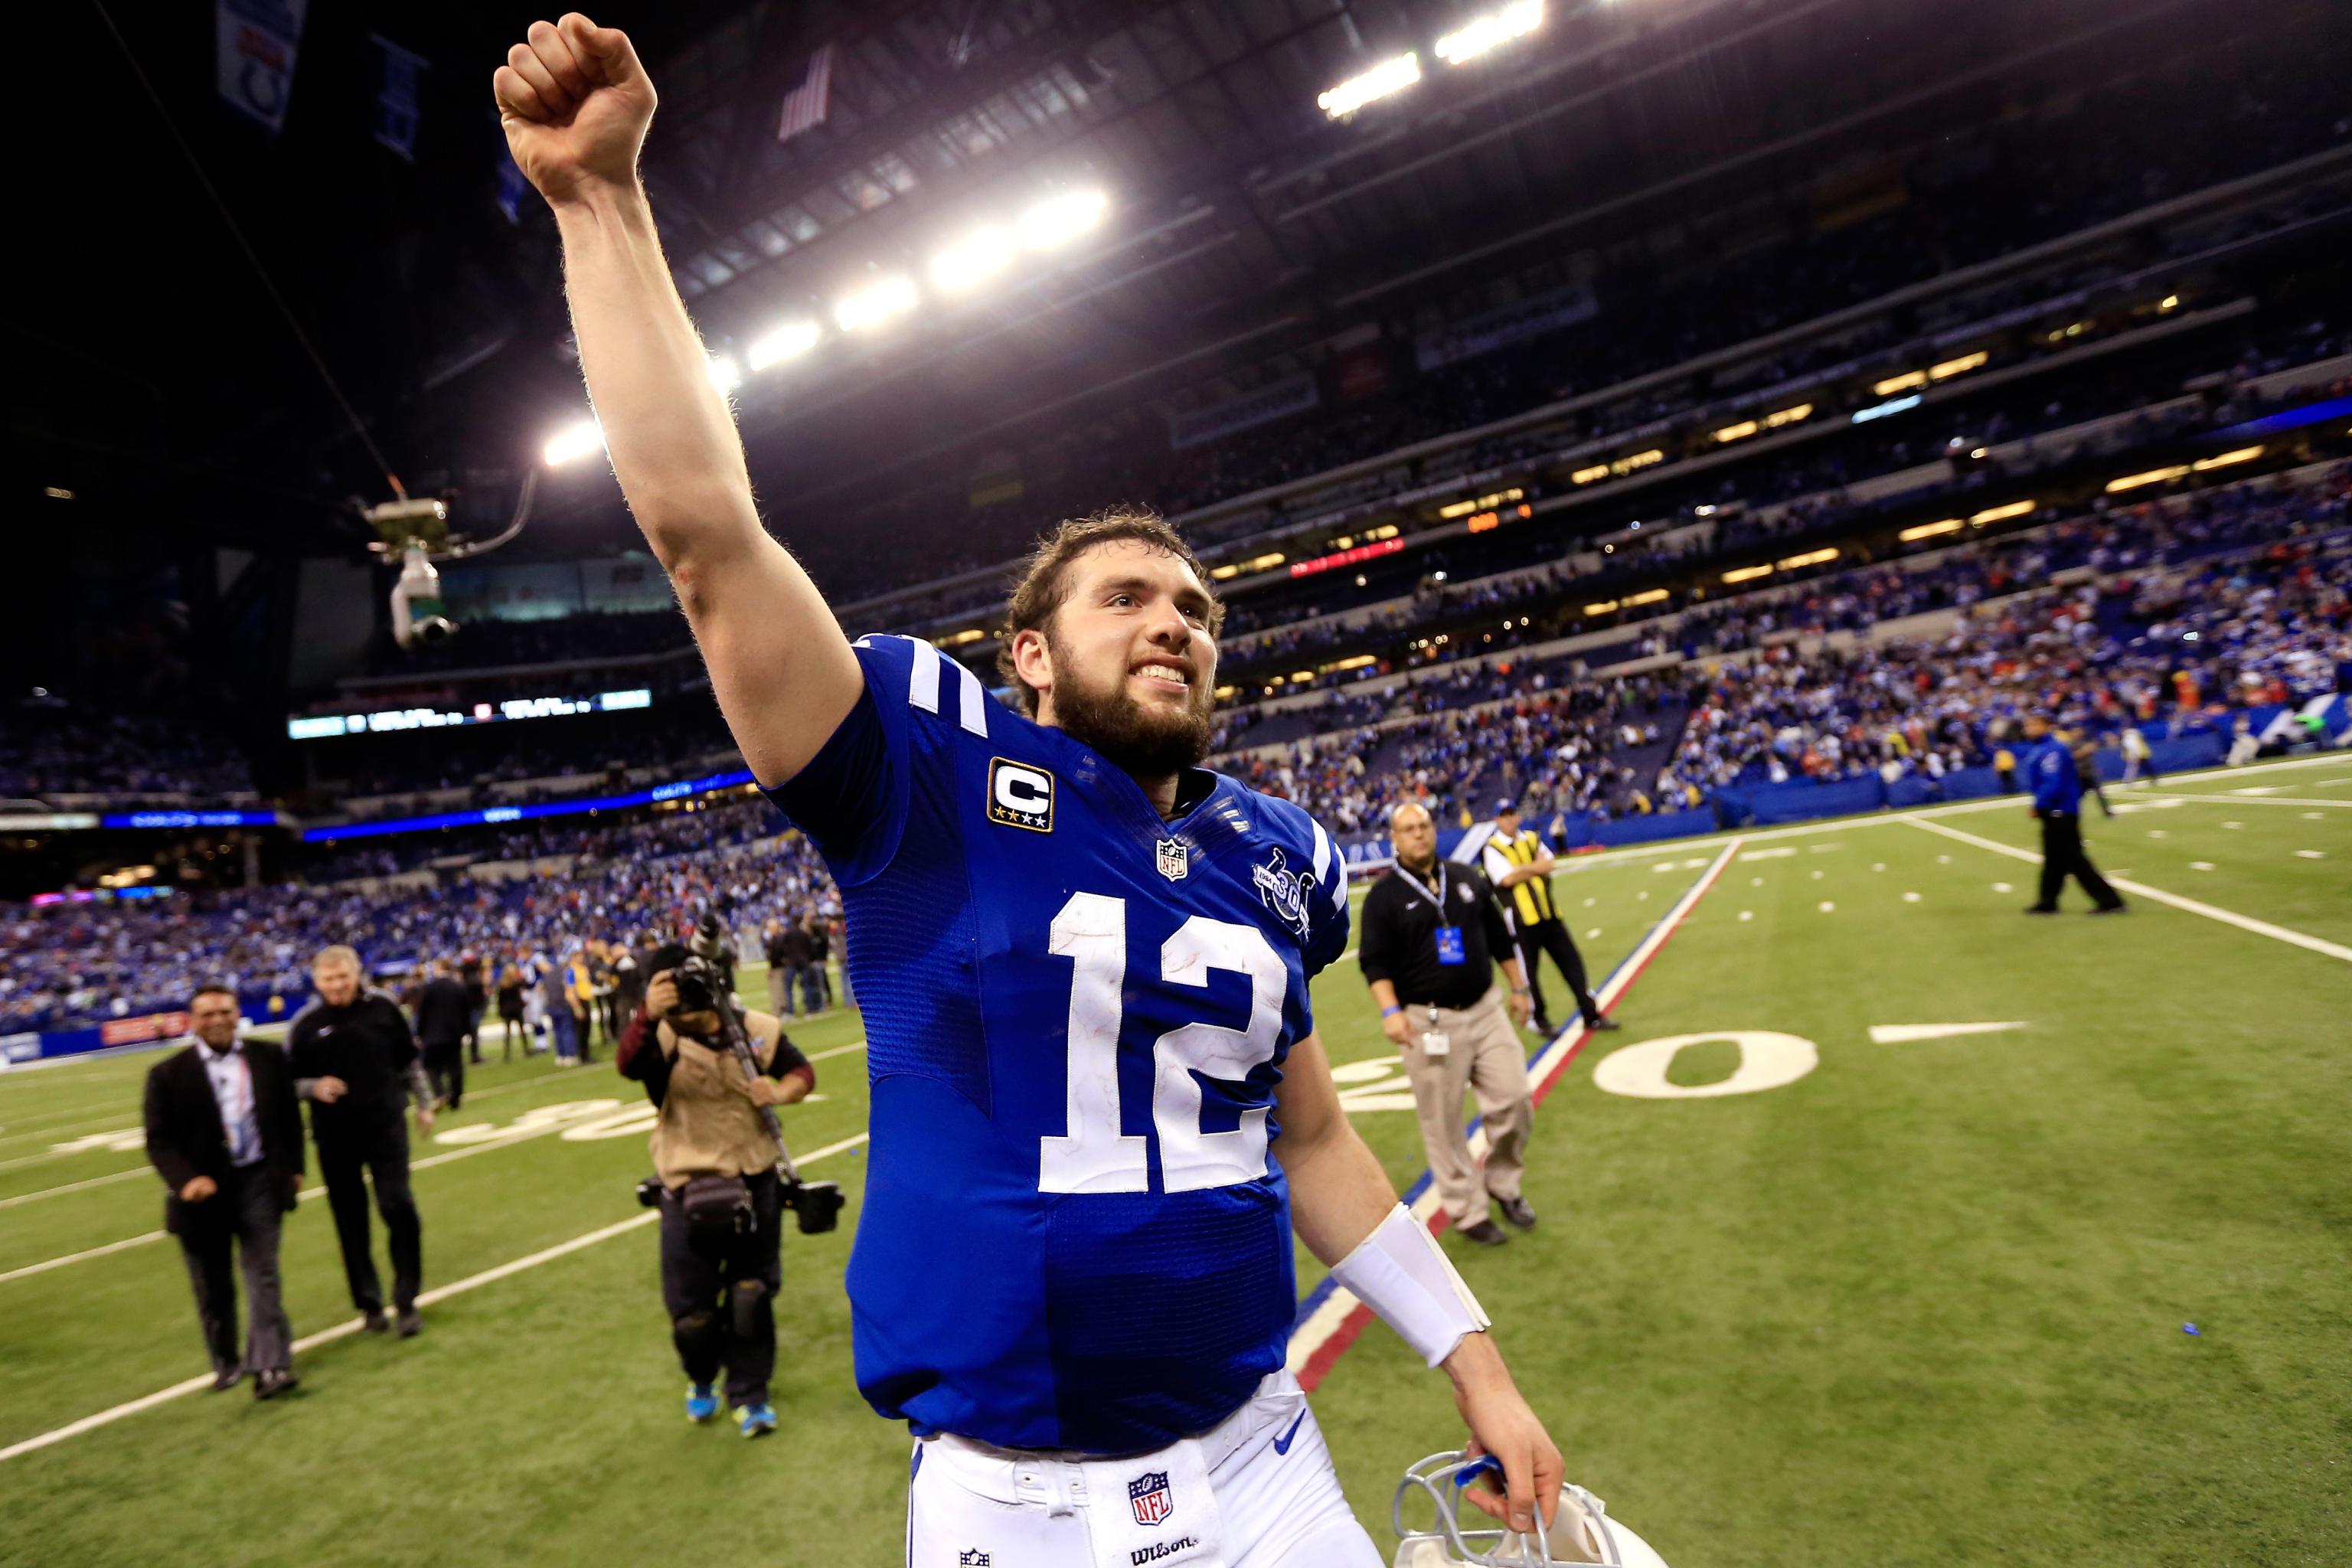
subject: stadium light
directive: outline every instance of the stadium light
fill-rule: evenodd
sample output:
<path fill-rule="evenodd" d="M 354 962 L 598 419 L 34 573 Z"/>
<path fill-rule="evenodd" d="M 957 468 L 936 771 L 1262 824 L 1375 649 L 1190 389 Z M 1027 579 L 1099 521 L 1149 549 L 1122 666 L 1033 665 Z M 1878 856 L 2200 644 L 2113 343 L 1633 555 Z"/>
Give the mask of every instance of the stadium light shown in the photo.
<path fill-rule="evenodd" d="M 751 370 L 757 372 L 798 356 L 815 346 L 821 331 L 814 321 L 801 321 L 781 325 L 752 342 L 748 351 L 748 360 Z"/>
<path fill-rule="evenodd" d="M 1461 29 L 1439 38 L 1433 50 L 1439 58 L 1457 67 L 1481 56 L 1498 46 L 1534 32 L 1543 21 L 1543 0 L 1517 0 L 1497 12 L 1478 17 Z"/>
<path fill-rule="evenodd" d="M 1006 268 L 1013 259 L 1017 250 L 1013 237 L 1003 227 L 992 226 L 982 229 L 936 255 L 930 268 L 934 284 L 947 292 L 961 292 L 976 286 Z"/>
<path fill-rule="evenodd" d="M 599 423 L 591 417 L 571 426 L 548 441 L 543 449 L 543 459 L 547 466 L 555 467 L 604 449 L 604 445 Z"/>
<path fill-rule="evenodd" d="M 835 312 L 836 322 L 844 331 L 855 331 L 907 312 L 916 305 L 918 297 L 913 285 L 904 279 L 888 279 L 837 302 Z"/>
<path fill-rule="evenodd" d="M 1394 58 L 1318 95 L 1318 105 L 1333 120 L 1346 117 L 1367 103 L 1406 89 L 1422 79 L 1418 54 L 1410 52 Z"/>
<path fill-rule="evenodd" d="M 742 371 L 731 355 L 718 354 L 710 357 L 708 368 L 712 384 L 722 395 L 730 395 L 741 384 Z"/>
<path fill-rule="evenodd" d="M 1108 198 L 1098 191 L 1065 194 L 1038 203 L 1023 214 L 1019 223 L 1022 242 L 1031 251 L 1050 250 L 1075 239 L 1098 225 L 1108 206 Z"/>

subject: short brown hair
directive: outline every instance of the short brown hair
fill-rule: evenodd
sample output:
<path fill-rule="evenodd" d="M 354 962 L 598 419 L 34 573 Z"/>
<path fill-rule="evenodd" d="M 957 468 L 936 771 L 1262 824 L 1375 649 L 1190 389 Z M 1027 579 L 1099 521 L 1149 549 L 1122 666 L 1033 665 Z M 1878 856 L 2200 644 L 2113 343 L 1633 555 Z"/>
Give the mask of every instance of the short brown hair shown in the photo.
<path fill-rule="evenodd" d="M 1019 631 L 1045 627 L 1066 597 L 1066 568 L 1084 552 L 1103 544 L 1132 541 L 1173 555 L 1192 572 L 1210 598 L 1209 630 L 1213 637 L 1222 626 L 1225 608 L 1216 597 L 1210 574 L 1178 531 L 1161 517 L 1148 509 L 1119 507 L 1061 522 L 1029 558 L 1011 596 L 1004 623 L 999 634 L 998 668 L 1008 683 L 1016 688 L 1023 712 L 1034 717 L 1039 693 L 1020 677 L 1013 659 L 1013 642 Z"/>

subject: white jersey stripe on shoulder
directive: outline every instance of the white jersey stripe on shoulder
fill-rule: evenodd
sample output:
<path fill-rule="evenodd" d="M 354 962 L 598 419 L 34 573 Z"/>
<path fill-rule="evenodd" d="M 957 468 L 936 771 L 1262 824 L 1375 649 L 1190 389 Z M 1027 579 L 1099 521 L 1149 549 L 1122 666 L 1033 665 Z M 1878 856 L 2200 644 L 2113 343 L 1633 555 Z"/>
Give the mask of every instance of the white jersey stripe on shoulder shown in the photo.
<path fill-rule="evenodd" d="M 959 679 L 961 704 L 960 723 L 966 731 L 984 739 L 989 734 L 986 710 L 991 700 L 981 679 L 971 668 L 957 661 L 951 661 Z"/>
<path fill-rule="evenodd" d="M 912 706 L 937 714 L 940 710 L 940 666 L 944 658 L 936 647 L 922 639 L 905 637 L 912 648 L 909 700 Z"/>
<path fill-rule="evenodd" d="M 1326 885 L 1331 857 L 1331 842 L 1320 824 L 1310 816 L 1309 824 L 1313 837 L 1314 852 L 1313 871 L 1318 887 Z"/>

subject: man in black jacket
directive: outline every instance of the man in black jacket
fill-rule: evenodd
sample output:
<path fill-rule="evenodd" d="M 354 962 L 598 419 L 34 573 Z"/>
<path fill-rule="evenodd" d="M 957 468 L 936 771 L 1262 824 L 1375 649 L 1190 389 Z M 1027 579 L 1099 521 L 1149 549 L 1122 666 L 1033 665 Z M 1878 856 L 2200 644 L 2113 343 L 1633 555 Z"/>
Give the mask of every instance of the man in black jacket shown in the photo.
<path fill-rule="evenodd" d="M 166 1184 L 165 1228 L 180 1239 L 218 1391 L 231 1388 L 249 1371 L 256 1399 L 268 1399 L 293 1387 L 290 1326 L 281 1303 L 278 1259 L 281 1216 L 294 1208 L 304 1169 L 301 1119 L 285 1055 L 273 1046 L 239 1043 L 237 998 L 226 986 L 201 986 L 189 1004 L 193 1044 L 153 1066 L 145 1081 L 144 1117 L 147 1154 Z M 236 1289 L 229 1268 L 234 1242 L 244 1276 L 249 1329 L 241 1357 L 237 1349 Z"/>
<path fill-rule="evenodd" d="M 454 1110 L 461 1106 L 464 1089 L 465 1067 L 464 1039 L 470 1022 L 470 1005 L 463 983 L 457 979 L 447 960 L 435 960 L 415 1004 L 415 1033 L 429 1083 L 438 1102 Z"/>
<path fill-rule="evenodd" d="M 376 1205 L 384 1221 L 394 1277 L 393 1297 L 402 1338 L 413 1336 L 422 1327 L 415 1303 L 421 1275 L 421 1225 L 410 1189 L 408 1137 L 402 1113 L 412 1098 L 420 1133 L 433 1125 L 432 1098 L 406 1017 L 391 994 L 363 986 L 358 955 L 346 945 L 322 949 L 311 966 L 319 998 L 297 1015 L 288 1029 L 287 1047 L 298 1094 L 312 1102 L 311 1123 L 353 1302 L 371 1333 L 386 1329 L 381 1286 L 372 1254 L 367 1179 L 373 1178 Z"/>

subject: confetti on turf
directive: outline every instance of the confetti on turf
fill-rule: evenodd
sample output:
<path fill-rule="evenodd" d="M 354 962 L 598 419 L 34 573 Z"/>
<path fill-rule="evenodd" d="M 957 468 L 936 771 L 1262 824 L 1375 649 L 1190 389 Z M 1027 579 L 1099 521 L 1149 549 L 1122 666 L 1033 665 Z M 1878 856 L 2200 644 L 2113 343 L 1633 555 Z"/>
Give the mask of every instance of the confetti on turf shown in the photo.
<path fill-rule="evenodd" d="M 2226 829 L 2238 829 L 2242 827 L 2242 823 L 2238 821 L 2224 821 L 2221 826 Z"/>
<path fill-rule="evenodd" d="M 2318 811 L 2307 811 L 2302 814 L 2303 817 L 2307 820 L 2325 820 L 2325 813 Z"/>
<path fill-rule="evenodd" d="M 1938 864 L 1951 864 L 1951 856 L 1940 854 L 1937 858 Z"/>
<path fill-rule="evenodd" d="M 1751 886 L 1756 887 L 1761 887 L 1763 884 L 1763 879 L 1759 877 L 1751 878 Z"/>
<path fill-rule="evenodd" d="M 1820 870 L 1816 869 L 1811 873 L 1811 879 L 1822 879 L 1824 874 Z"/>
<path fill-rule="evenodd" d="M 1829 852 L 1843 849 L 1843 844 L 1835 842 L 1816 844 L 1810 847 L 1811 853 L 1817 853 Z"/>
<path fill-rule="evenodd" d="M 1793 857 L 1797 852 L 1792 847 L 1778 847 L 1743 852 L 1738 858 L 1744 862 Z"/>
<path fill-rule="evenodd" d="M 2152 838 L 2162 838 L 2168 836 L 2166 830 L 2158 829 L 2149 830 L 2147 836 Z"/>
<path fill-rule="evenodd" d="M 1874 872 L 1883 872 L 1885 868 L 1885 863 L 1874 863 L 1873 868 Z"/>
<path fill-rule="evenodd" d="M 1646 900 L 1648 894 L 1646 890 L 1641 890 L 1636 893 L 1636 900 Z"/>
<path fill-rule="evenodd" d="M 2210 871 L 2216 868 L 2214 863 L 2200 861 L 2195 861 L 2191 863 L 2191 869 L 2201 871 Z"/>
<path fill-rule="evenodd" d="M 1744 922 L 1752 920 L 1752 910 L 1743 910 L 1738 912 L 1738 921 Z"/>
<path fill-rule="evenodd" d="M 2297 857 L 2305 858 L 2317 859 L 2326 858 L 2325 852 L 2306 849 L 2301 849 L 2294 852 Z"/>
<path fill-rule="evenodd" d="M 1591 940 L 1599 938 L 1602 934 L 1601 928 L 1594 928 L 1587 931 L 1587 939 Z"/>
<path fill-rule="evenodd" d="M 1818 905 L 1819 912 L 1833 912 L 1835 906 L 1833 901 L 1824 900 Z"/>
<path fill-rule="evenodd" d="M 1920 901 L 1921 896 L 1916 891 L 1906 891 L 1903 895 L 1904 901 L 1913 903 Z"/>
<path fill-rule="evenodd" d="M 2006 882 L 1996 882 L 1990 885 L 1993 890 L 1998 893 L 2007 894 L 2013 891 L 2012 886 Z"/>
<path fill-rule="evenodd" d="M 1587 898 L 1584 901 L 1584 907 L 1590 908 L 1594 906 L 1597 900 L 1593 898 Z"/>
<path fill-rule="evenodd" d="M 2182 1326 L 2184 1333 L 2193 1336 L 2201 1337 L 2201 1332 L 2198 1325 L 2193 1322 L 2185 1322 Z"/>

